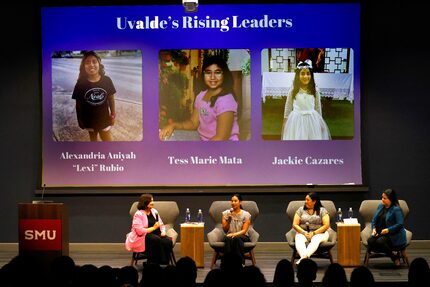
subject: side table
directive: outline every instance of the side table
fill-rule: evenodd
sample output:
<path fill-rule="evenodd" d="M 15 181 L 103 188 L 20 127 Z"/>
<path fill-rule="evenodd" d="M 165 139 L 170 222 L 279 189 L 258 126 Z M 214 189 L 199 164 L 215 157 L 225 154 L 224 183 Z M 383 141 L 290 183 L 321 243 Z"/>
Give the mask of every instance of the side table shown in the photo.
<path fill-rule="evenodd" d="M 179 226 L 181 226 L 181 255 L 191 257 L 195 262 L 198 268 L 204 267 L 204 223 L 183 223 Z"/>
<path fill-rule="evenodd" d="M 337 223 L 337 237 L 338 263 L 343 266 L 360 266 L 360 224 L 355 224 Z"/>

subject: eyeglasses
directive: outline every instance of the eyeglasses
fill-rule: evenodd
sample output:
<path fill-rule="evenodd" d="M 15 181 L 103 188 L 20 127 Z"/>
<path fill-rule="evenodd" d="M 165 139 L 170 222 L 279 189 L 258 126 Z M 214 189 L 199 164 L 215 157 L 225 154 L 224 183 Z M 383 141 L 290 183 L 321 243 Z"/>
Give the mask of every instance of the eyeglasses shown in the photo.
<path fill-rule="evenodd" d="M 209 70 L 205 70 L 203 73 L 205 77 L 212 78 L 210 77 L 214 76 L 219 79 L 220 78 L 222 77 L 223 73 L 223 71 L 221 70 L 217 70 L 213 71 Z"/>

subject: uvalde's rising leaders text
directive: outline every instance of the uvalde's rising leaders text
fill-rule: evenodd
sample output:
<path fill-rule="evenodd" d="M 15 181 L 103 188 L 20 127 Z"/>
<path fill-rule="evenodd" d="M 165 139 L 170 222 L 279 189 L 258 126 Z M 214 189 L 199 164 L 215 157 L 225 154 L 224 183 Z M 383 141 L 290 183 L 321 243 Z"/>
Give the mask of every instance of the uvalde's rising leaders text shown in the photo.
<path fill-rule="evenodd" d="M 231 29 L 268 29 L 291 28 L 293 25 L 293 20 L 290 18 L 270 18 L 269 15 L 264 15 L 260 18 L 251 18 L 253 19 L 243 18 L 235 15 L 221 19 L 214 19 L 209 16 L 200 19 L 198 16 L 184 16 L 180 19 L 174 19 L 170 16 L 161 20 L 159 16 L 146 16 L 142 19 L 131 19 L 127 17 L 116 17 L 116 27 L 120 30 L 143 30 L 186 29 L 218 29 L 222 32 L 227 32 Z"/>

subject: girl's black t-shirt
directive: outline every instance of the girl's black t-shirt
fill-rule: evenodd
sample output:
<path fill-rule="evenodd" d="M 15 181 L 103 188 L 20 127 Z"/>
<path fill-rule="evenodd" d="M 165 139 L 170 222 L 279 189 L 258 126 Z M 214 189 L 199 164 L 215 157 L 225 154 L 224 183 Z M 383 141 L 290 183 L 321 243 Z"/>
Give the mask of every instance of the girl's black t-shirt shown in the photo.
<path fill-rule="evenodd" d="M 85 128 L 91 128 L 97 130 L 103 129 L 111 125 L 110 109 L 109 104 L 108 97 L 115 94 L 116 90 L 111 79 L 107 76 L 102 76 L 98 82 L 91 82 L 86 79 L 79 79 L 76 84 L 71 98 L 79 101 L 81 108 L 81 112 L 77 114 L 78 118 L 83 124 Z"/>

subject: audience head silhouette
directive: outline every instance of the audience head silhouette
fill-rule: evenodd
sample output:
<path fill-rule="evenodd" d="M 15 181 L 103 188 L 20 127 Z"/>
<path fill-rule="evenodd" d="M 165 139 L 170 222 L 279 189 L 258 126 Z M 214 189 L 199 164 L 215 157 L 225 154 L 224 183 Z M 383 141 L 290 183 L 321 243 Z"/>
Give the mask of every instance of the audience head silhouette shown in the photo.
<path fill-rule="evenodd" d="M 191 257 L 186 256 L 181 258 L 177 261 L 177 262 L 176 266 L 179 284 L 180 287 L 187 287 L 194 286 L 196 285 L 197 271 L 196 263 L 195 262 Z"/>
<path fill-rule="evenodd" d="M 117 280 L 118 282 L 117 286 L 137 286 L 138 284 L 138 274 L 137 269 L 132 266 L 125 266 L 121 268 L 120 267 L 118 274 Z"/>
<path fill-rule="evenodd" d="M 71 257 L 67 256 L 60 256 L 55 258 L 52 262 L 51 267 L 50 284 L 53 286 L 71 286 L 75 280 L 76 274 L 76 270 L 77 268 L 74 261 Z"/>
<path fill-rule="evenodd" d="M 158 286 L 160 282 L 159 283 L 160 280 L 158 279 L 162 278 L 162 270 L 159 264 L 153 263 L 149 263 L 145 264 L 143 269 L 142 272 L 142 277 L 140 281 L 140 286 Z"/>
<path fill-rule="evenodd" d="M 323 287 L 344 287 L 348 286 L 346 275 L 344 268 L 340 264 L 336 263 L 331 263 L 325 272 L 325 273 L 323 277 L 322 284 Z"/>
<path fill-rule="evenodd" d="M 220 269 L 213 269 L 209 271 L 206 276 L 203 283 L 203 287 L 216 287 L 229 285 L 227 283 L 227 281 L 224 276 L 224 272 Z"/>
<path fill-rule="evenodd" d="M 297 276 L 296 274 L 299 284 L 299 286 L 312 286 L 313 281 L 316 279 L 317 269 L 318 269 L 317 265 L 315 261 L 309 258 L 304 258 L 304 260 L 303 258 L 298 266 L 297 264 Z"/>
<path fill-rule="evenodd" d="M 243 268 L 241 284 L 238 286 L 257 287 L 266 287 L 266 281 L 264 275 L 258 267 L 252 265 L 250 266 L 246 266 Z"/>
<path fill-rule="evenodd" d="M 422 284 L 428 280 L 429 280 L 430 274 L 429 264 L 428 264 L 426 259 L 422 257 L 418 257 L 413 260 L 410 265 L 408 273 L 408 282 L 409 286 L 425 286 Z"/>
<path fill-rule="evenodd" d="M 369 269 L 367 267 L 363 266 L 359 266 L 354 269 L 351 274 L 350 281 L 350 287 L 363 287 L 363 286 L 367 287 L 371 287 L 375 286 L 375 283 L 373 275 Z"/>
<path fill-rule="evenodd" d="M 277 264 L 275 269 L 273 282 L 273 286 L 276 287 L 286 287 L 293 286 L 294 284 L 294 269 L 290 261 L 286 259 L 281 259 Z"/>

